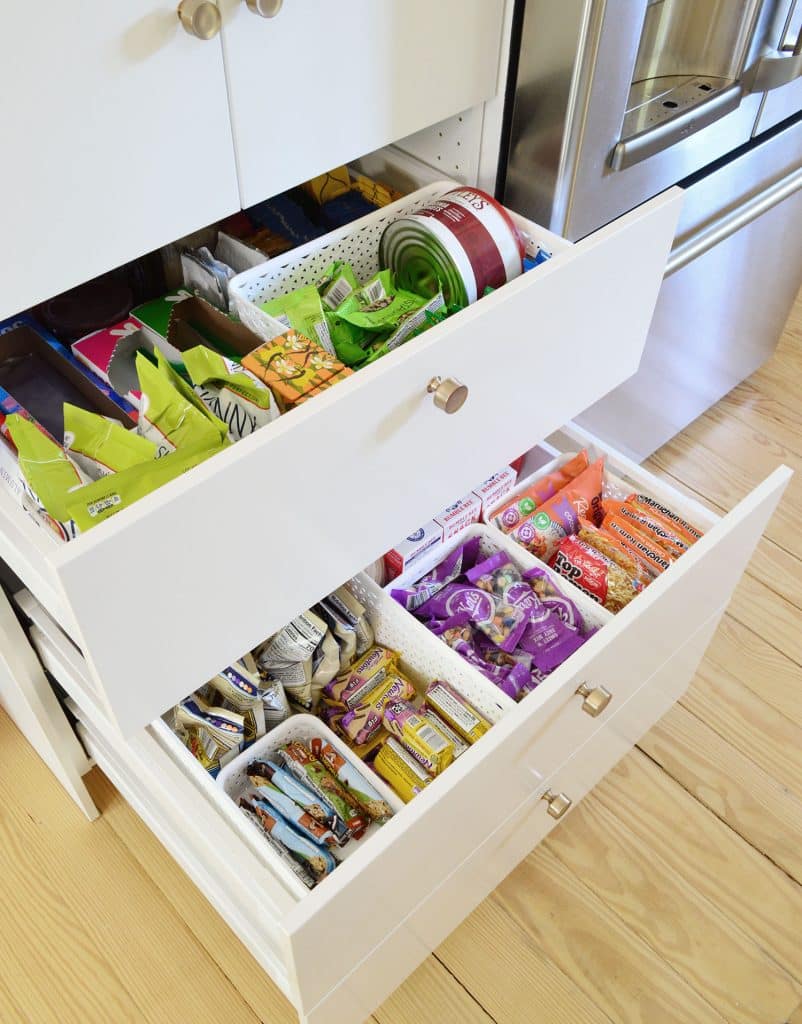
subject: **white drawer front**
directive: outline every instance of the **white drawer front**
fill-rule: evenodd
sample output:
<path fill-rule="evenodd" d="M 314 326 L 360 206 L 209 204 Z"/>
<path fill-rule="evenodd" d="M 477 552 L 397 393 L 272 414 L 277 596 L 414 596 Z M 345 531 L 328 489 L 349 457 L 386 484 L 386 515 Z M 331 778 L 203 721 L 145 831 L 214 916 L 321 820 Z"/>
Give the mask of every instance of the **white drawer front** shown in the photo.
<path fill-rule="evenodd" d="M 543 264 L 157 492 L 61 549 L 36 532 L 0 493 L 0 554 L 79 643 L 108 712 L 126 735 L 144 725 L 391 546 L 397 540 L 608 391 L 637 368 L 682 195 L 677 191 L 662 195 Z M 425 386 L 434 375 L 459 377 L 470 389 L 468 401 L 451 417 L 435 408 Z"/>

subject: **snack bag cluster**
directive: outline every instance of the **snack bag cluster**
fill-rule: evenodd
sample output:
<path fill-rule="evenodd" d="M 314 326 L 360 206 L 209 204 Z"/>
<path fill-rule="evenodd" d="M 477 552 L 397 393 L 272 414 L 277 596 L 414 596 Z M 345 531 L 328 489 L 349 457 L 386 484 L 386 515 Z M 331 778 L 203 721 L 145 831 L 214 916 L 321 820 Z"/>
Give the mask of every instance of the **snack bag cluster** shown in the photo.
<path fill-rule="evenodd" d="M 620 490 L 605 479 L 603 457 L 590 465 L 587 451 L 583 450 L 559 468 L 539 479 L 504 505 L 494 516 L 494 525 L 551 566 L 555 571 L 611 612 L 618 612 L 699 539 L 703 533 L 676 513 L 648 495 Z"/>
<path fill-rule="evenodd" d="M 575 604 L 545 581 L 549 589 L 548 601 L 537 592 L 545 587 L 537 572 L 522 572 L 503 550 L 484 556 L 480 551 L 481 539 L 477 536 L 452 550 L 433 570 L 411 587 L 392 589 L 392 596 L 509 697 L 518 701 L 583 644 L 590 632 Z"/>

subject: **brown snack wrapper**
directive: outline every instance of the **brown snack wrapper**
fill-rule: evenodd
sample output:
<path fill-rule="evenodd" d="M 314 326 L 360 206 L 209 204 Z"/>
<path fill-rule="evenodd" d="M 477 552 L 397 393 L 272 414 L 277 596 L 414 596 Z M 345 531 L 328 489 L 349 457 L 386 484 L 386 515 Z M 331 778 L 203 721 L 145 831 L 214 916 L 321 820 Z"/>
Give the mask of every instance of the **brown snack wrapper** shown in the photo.
<path fill-rule="evenodd" d="M 467 743 L 472 744 L 488 731 L 491 725 L 470 703 L 449 684 L 437 679 L 427 687 L 425 699 L 426 706 L 434 711 L 450 725 Z"/>
<path fill-rule="evenodd" d="M 333 808 L 336 813 L 345 823 L 352 836 L 358 839 L 370 825 L 370 818 L 356 799 L 344 789 L 338 781 L 311 753 L 302 743 L 295 741 L 281 749 L 280 754 L 285 766 L 296 778 L 314 791 Z"/>
<path fill-rule="evenodd" d="M 360 771 L 342 756 L 331 743 L 319 737 L 314 737 L 310 744 L 311 753 L 328 769 L 367 812 L 373 821 L 383 823 L 392 816 L 392 809 Z"/>
<path fill-rule="evenodd" d="M 395 666 L 398 659 L 398 653 L 377 645 L 368 650 L 347 672 L 342 674 L 325 687 L 323 693 L 327 701 L 344 705 L 349 711 L 367 702 L 370 693 L 383 683 Z"/>

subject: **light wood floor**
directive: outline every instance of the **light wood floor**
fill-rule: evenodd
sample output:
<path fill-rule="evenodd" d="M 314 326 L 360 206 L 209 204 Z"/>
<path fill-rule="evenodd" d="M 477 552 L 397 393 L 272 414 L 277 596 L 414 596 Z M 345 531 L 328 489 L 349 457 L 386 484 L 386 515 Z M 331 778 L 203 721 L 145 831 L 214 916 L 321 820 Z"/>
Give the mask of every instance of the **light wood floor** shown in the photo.
<path fill-rule="evenodd" d="M 782 461 L 798 470 L 687 696 L 565 821 L 373 1016 L 381 1024 L 655 1024 L 802 1023 L 802 461 L 802 295 L 775 358 L 654 457 L 650 465 L 724 511 Z M 89 826 L 4 716 L 0 726 L 0 1024 L 117 1024 L 121 1022 L 289 1023 L 295 1019 L 291 1008 L 99 772 L 90 781 L 104 816 Z"/>

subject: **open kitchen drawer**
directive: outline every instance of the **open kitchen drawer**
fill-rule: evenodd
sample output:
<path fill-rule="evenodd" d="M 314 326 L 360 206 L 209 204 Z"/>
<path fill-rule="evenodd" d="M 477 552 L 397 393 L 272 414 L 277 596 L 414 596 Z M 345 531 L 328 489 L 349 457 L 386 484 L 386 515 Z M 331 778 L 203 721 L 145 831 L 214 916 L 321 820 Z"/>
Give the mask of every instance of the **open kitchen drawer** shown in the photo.
<path fill-rule="evenodd" d="M 189 755 L 161 720 L 122 739 L 93 705 L 76 705 L 89 748 L 105 771 L 190 874 L 299 1009 L 303 1019 L 322 1024 L 359 1020 L 389 993 L 547 831 L 554 806 L 537 800 L 548 790 L 576 799 L 592 786 L 648 725 L 667 709 L 683 690 L 791 474 L 781 467 L 723 519 L 625 458 L 609 453 L 611 471 L 661 500 L 705 531 L 705 536 L 614 618 L 607 615 L 602 629 L 518 705 L 490 704 L 493 688 L 420 627 L 363 575 L 356 584 L 375 621 L 385 620 L 378 641 L 398 644 L 419 672 L 443 675 L 464 688 L 495 721 L 492 730 L 311 892 L 302 891 L 266 851 L 254 846 L 233 803 Z M 36 624 L 31 637 L 46 667 L 72 693 L 87 688 L 89 667 L 41 607 L 28 598 L 22 605 Z M 605 687 L 613 696 L 608 708 L 596 718 L 586 714 L 578 686 Z M 592 437 L 571 427 L 551 440 L 568 451 L 585 445 L 604 450 Z"/>
<path fill-rule="evenodd" d="M 215 673 L 390 547 L 398 539 L 613 388 L 637 369 L 681 202 L 680 190 L 669 191 L 574 245 L 517 216 L 517 224 L 531 240 L 554 253 L 552 258 L 324 393 L 64 546 L 33 525 L 5 493 L 0 493 L 0 555 L 78 644 L 86 657 L 89 695 L 126 736 L 140 729 Z M 460 379 L 468 389 L 468 399 L 456 415 L 447 415 L 434 406 L 426 386 L 435 376 Z M 350 235 L 358 245 L 366 226 L 360 221 L 287 256 L 288 282 L 337 238 Z M 402 200 L 368 219 L 373 230 L 406 208 Z"/>

